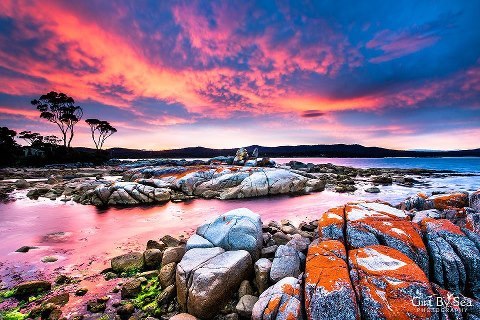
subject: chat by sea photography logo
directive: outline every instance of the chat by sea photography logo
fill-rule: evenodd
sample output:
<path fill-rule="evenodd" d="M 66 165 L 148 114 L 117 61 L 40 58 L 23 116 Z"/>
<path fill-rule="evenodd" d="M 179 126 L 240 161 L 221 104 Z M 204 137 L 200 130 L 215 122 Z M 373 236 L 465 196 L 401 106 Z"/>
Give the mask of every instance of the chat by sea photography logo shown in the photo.
<path fill-rule="evenodd" d="M 449 292 L 446 296 L 437 296 L 425 298 L 426 297 L 412 297 L 412 304 L 417 307 L 422 308 L 427 308 L 434 312 L 453 312 L 458 311 L 465 312 L 467 308 L 472 307 L 472 300 L 466 298 L 461 295 L 457 296 Z"/>

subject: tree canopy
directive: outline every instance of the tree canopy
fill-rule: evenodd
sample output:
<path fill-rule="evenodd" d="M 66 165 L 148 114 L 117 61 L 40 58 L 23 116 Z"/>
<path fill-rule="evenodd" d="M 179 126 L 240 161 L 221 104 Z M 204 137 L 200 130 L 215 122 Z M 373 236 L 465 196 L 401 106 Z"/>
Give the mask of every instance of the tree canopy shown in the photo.
<path fill-rule="evenodd" d="M 94 143 L 97 150 L 102 149 L 103 146 L 106 139 L 116 132 L 118 130 L 112 126 L 109 122 L 96 119 L 88 119 L 84 121 L 90 126 L 92 139 Z"/>
<path fill-rule="evenodd" d="M 75 102 L 73 98 L 63 93 L 59 93 L 52 91 L 36 99 L 31 101 L 31 104 L 35 106 L 40 112 L 40 117 L 45 119 L 53 123 L 57 124 L 62 134 L 63 140 L 63 145 L 66 147 L 70 147 L 74 134 L 74 127 L 81 119 L 83 115 L 83 109 L 79 106 L 74 106 Z"/>

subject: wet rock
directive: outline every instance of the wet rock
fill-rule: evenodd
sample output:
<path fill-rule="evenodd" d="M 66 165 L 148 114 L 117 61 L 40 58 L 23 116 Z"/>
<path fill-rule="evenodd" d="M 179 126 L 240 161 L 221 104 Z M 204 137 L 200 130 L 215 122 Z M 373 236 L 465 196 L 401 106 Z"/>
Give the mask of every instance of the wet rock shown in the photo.
<path fill-rule="evenodd" d="M 365 191 L 365 192 L 370 193 L 379 193 L 382 191 L 377 187 L 368 187 L 370 188 L 366 188 Z"/>
<path fill-rule="evenodd" d="M 63 306 L 68 303 L 69 299 L 69 293 L 65 292 L 66 293 L 62 293 L 49 298 L 43 302 L 46 304 L 51 303 L 59 306 Z"/>
<path fill-rule="evenodd" d="M 40 260 L 44 263 L 52 263 L 57 261 L 59 259 L 53 256 L 47 256 L 45 257 L 44 257 Z"/>
<path fill-rule="evenodd" d="M 387 175 L 382 175 L 378 176 L 375 176 L 371 178 L 371 180 L 374 184 L 375 183 L 383 185 L 388 185 L 392 184 L 393 180 L 391 176 Z"/>
<path fill-rule="evenodd" d="M 196 233 L 209 241 L 214 245 L 228 250 L 245 250 L 249 252 L 255 261 L 259 257 L 262 246 L 262 222 L 259 215 L 245 208 L 241 208 L 227 212 L 210 222 L 198 227 Z"/>
<path fill-rule="evenodd" d="M 461 193 L 443 194 L 433 195 L 426 200 L 425 206 L 428 208 L 432 208 L 441 210 L 452 209 L 460 209 L 468 206 L 469 199 L 468 198 L 468 193 L 464 193 L 460 192 Z"/>
<path fill-rule="evenodd" d="M 25 253 L 26 253 L 31 250 L 33 249 L 37 249 L 39 247 L 31 246 L 23 246 L 14 251 L 16 252 Z"/>
<path fill-rule="evenodd" d="M 163 289 L 175 283 L 176 268 L 177 264 L 178 263 L 172 262 L 167 264 L 161 268 L 158 277 L 159 281 Z"/>
<path fill-rule="evenodd" d="M 118 307 L 116 311 L 120 318 L 120 319 L 125 320 L 129 319 L 131 315 L 135 312 L 135 307 L 133 304 L 133 303 L 128 302 Z"/>
<path fill-rule="evenodd" d="M 201 236 L 194 234 L 188 240 L 186 244 L 186 249 L 187 251 L 193 248 L 210 248 L 215 246 L 209 241 Z"/>
<path fill-rule="evenodd" d="M 245 295 L 240 298 L 240 299 L 238 303 L 235 308 L 237 313 L 241 316 L 247 318 L 251 318 L 252 314 L 252 311 L 256 302 L 257 302 L 259 298 L 255 296 L 251 295 Z"/>
<path fill-rule="evenodd" d="M 320 240 L 338 240 L 343 241 L 344 237 L 343 231 L 345 226 L 344 215 L 344 206 L 330 209 L 322 214 L 318 222 L 318 232 Z"/>
<path fill-rule="evenodd" d="M 117 273 L 130 272 L 137 272 L 144 268 L 144 263 L 143 254 L 139 252 L 133 252 L 114 257 L 111 261 L 111 266 L 113 270 Z"/>
<path fill-rule="evenodd" d="M 177 298 L 181 308 L 191 314 L 200 318 L 208 318 L 214 316 L 222 306 L 236 290 L 242 281 L 247 278 L 252 269 L 252 262 L 250 254 L 245 250 L 229 251 L 225 252 L 222 248 L 214 247 L 216 248 L 197 248 L 189 250 L 185 255 L 177 267 L 176 281 L 177 289 Z"/>
<path fill-rule="evenodd" d="M 31 281 L 23 282 L 14 287 L 15 296 L 18 297 L 33 296 L 41 293 L 46 292 L 51 290 L 51 283 L 47 281 L 41 280 L 35 280 Z"/>
<path fill-rule="evenodd" d="M 163 267 L 171 263 L 176 263 L 180 262 L 185 253 L 185 247 L 181 246 L 177 246 L 179 247 L 170 247 L 165 250 L 163 254 L 163 257 L 161 262 L 161 266 Z"/>
<path fill-rule="evenodd" d="M 253 289 L 249 281 L 248 280 L 244 280 L 240 285 L 239 289 L 238 290 L 238 297 L 240 298 L 245 295 L 253 295 L 254 293 Z"/>
<path fill-rule="evenodd" d="M 295 277 L 299 276 L 302 271 L 302 265 L 305 261 L 305 256 L 300 252 L 289 246 L 282 245 L 277 248 L 270 272 L 270 278 L 273 282 L 277 282 L 282 279 L 286 277 Z"/>
<path fill-rule="evenodd" d="M 425 234 L 427 246 L 432 264 L 433 278 L 436 283 L 455 294 L 465 294 L 476 299 L 480 299 L 480 252 L 475 243 L 462 232 L 459 227 L 455 225 L 448 220 L 443 219 L 435 220 L 427 218 L 422 221 L 422 230 Z"/>
<path fill-rule="evenodd" d="M 83 296 L 88 292 L 88 288 L 84 287 L 80 288 L 79 288 L 75 291 L 75 295 L 78 296 Z"/>
<path fill-rule="evenodd" d="M 254 266 L 255 276 L 255 282 L 259 292 L 260 293 L 264 292 L 269 286 L 269 279 L 270 271 L 272 266 L 272 262 L 266 258 L 262 258 L 257 261 L 256 261 Z"/>
<path fill-rule="evenodd" d="M 308 250 L 305 274 L 305 307 L 307 315 L 307 319 L 315 320 L 326 319 L 359 319 L 359 312 L 354 290 L 350 280 L 348 268 L 346 261 L 346 251 L 344 246 L 339 240 L 329 240 L 316 243 L 312 243 Z"/>
<path fill-rule="evenodd" d="M 76 280 L 72 277 L 62 274 L 61 274 L 57 276 L 55 280 L 55 284 L 59 285 L 68 284 L 69 284 L 75 281 Z"/>
<path fill-rule="evenodd" d="M 270 287 L 260 295 L 259 299 L 253 307 L 251 319 L 253 320 L 276 319 L 280 320 L 295 319 L 303 319 L 302 303 L 301 280 L 292 277 L 288 277 L 281 280 L 274 285 Z"/>
<path fill-rule="evenodd" d="M 141 280 L 140 280 L 136 278 L 134 279 L 128 280 L 122 287 L 121 291 L 121 295 L 122 299 L 134 298 L 135 297 L 141 292 L 141 288 L 142 284 Z"/>
<path fill-rule="evenodd" d="M 15 187 L 18 189 L 25 189 L 30 187 L 30 183 L 28 182 L 24 179 L 19 179 L 15 181 Z"/>
<path fill-rule="evenodd" d="M 352 250 L 348 252 L 351 279 L 359 300 L 362 319 L 437 319 L 437 315 L 429 306 L 434 306 L 434 294 L 427 278 L 421 269 L 410 259 L 399 251 L 385 246 L 376 245 Z M 428 306 L 419 308 L 412 302 L 414 298 Z"/>
<path fill-rule="evenodd" d="M 163 253 L 161 250 L 157 249 L 148 249 L 143 253 L 144 257 L 144 263 L 146 268 L 149 269 L 155 269 L 159 267 L 160 267 L 162 261 Z"/>
<path fill-rule="evenodd" d="M 96 300 L 91 300 L 87 302 L 87 310 L 93 313 L 99 313 L 105 311 L 106 307 L 106 302 L 100 299 L 94 299 Z"/>

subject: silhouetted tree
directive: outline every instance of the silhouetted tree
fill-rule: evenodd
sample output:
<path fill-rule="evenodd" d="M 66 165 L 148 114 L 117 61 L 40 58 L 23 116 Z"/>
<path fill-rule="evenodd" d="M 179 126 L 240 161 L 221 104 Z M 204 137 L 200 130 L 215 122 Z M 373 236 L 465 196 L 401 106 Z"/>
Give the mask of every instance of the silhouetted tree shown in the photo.
<path fill-rule="evenodd" d="M 97 150 L 102 149 L 105 140 L 117 131 L 114 127 L 110 125 L 110 123 L 106 121 L 102 121 L 98 119 L 88 119 L 84 121 L 90 126 L 92 139 L 94 143 Z"/>
<path fill-rule="evenodd" d="M 59 145 L 61 141 L 57 136 L 53 135 L 51 135 L 43 137 L 43 141 L 44 143 L 49 144 L 55 146 Z"/>
<path fill-rule="evenodd" d="M 51 122 L 57 124 L 57 125 L 61 131 L 63 139 L 63 145 L 66 147 L 70 147 L 74 134 L 74 127 L 81 119 L 83 115 L 83 109 L 79 106 L 74 106 L 75 102 L 73 98 L 63 93 L 58 93 L 53 91 L 41 96 L 39 99 L 32 100 L 31 104 L 35 106 L 41 112 L 40 117 L 46 119 Z"/>
<path fill-rule="evenodd" d="M 20 149 L 14 138 L 16 137 L 17 132 L 6 127 L 0 127 L 0 164 L 3 165 L 10 164 L 14 162 L 16 158 L 16 155 Z"/>
<path fill-rule="evenodd" d="M 44 137 L 37 133 L 29 131 L 21 131 L 18 137 L 26 141 L 31 146 L 33 146 L 35 144 L 41 144 L 41 141 L 42 143 Z"/>

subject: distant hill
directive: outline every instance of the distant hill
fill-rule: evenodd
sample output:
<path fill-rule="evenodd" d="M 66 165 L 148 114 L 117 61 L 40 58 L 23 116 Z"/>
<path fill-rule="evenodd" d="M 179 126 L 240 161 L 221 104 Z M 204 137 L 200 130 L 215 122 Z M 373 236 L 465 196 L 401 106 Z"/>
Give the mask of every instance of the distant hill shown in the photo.
<path fill-rule="evenodd" d="M 334 144 L 332 145 L 307 145 L 287 146 L 267 147 L 255 145 L 246 147 L 250 154 L 254 148 L 259 148 L 259 157 L 266 157 L 274 158 L 283 157 L 340 157 L 363 158 L 404 157 L 480 157 L 480 149 L 447 151 L 425 151 L 403 150 L 397 150 L 375 147 L 367 147 L 356 144 L 351 145 L 341 144 Z M 218 156 L 222 156 L 235 155 L 237 148 L 225 149 L 215 149 L 200 147 L 188 147 L 188 148 L 154 151 L 120 148 L 112 148 L 107 150 L 112 158 L 130 158 L 134 159 L 145 158 L 210 158 Z M 85 148 L 80 148 L 86 151 L 90 149 Z"/>

